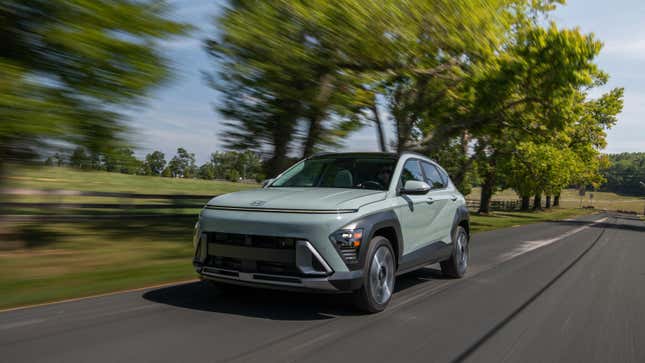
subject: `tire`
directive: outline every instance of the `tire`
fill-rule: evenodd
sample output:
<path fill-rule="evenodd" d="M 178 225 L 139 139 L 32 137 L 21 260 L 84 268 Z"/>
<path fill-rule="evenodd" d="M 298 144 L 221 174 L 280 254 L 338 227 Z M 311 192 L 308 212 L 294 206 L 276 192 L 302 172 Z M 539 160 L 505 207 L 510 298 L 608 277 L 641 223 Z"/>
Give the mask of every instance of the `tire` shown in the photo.
<path fill-rule="evenodd" d="M 394 290 L 396 270 L 395 263 L 395 256 L 389 240 L 385 237 L 377 236 L 370 241 L 367 253 L 362 287 L 354 293 L 354 301 L 357 308 L 364 312 L 373 313 L 383 311 L 389 303 Z"/>
<path fill-rule="evenodd" d="M 464 276 L 468 268 L 469 250 L 469 238 L 468 234 L 464 228 L 458 225 L 453 241 L 453 249 L 450 259 L 440 262 L 442 273 L 447 276 L 453 278 L 460 278 Z"/>

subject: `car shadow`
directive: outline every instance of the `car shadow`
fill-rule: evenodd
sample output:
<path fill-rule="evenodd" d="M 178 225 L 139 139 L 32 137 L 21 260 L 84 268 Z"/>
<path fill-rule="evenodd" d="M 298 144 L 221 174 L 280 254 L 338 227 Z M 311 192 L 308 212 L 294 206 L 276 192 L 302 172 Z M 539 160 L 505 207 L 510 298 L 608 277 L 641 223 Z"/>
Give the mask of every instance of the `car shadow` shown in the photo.
<path fill-rule="evenodd" d="M 145 292 L 142 297 L 148 301 L 187 309 L 273 320 L 293 321 L 330 319 L 341 316 L 364 315 L 352 305 L 352 296 L 348 294 L 330 294 L 297 292 L 235 286 L 213 286 L 209 283 L 204 281 L 195 282 L 164 287 Z M 444 279 L 439 270 L 428 268 L 424 268 L 398 277 L 394 299 L 396 299 L 396 294 L 409 288 L 436 279 Z"/>

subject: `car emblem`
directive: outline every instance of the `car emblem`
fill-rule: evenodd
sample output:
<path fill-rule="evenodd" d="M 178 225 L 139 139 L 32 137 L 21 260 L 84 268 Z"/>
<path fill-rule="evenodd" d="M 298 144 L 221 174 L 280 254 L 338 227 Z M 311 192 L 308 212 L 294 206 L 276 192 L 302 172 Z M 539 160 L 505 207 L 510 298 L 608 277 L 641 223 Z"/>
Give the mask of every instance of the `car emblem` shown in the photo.
<path fill-rule="evenodd" d="M 249 204 L 252 206 L 257 206 L 255 207 L 263 206 L 266 202 L 267 201 L 258 200 L 256 201 L 254 201 Z"/>

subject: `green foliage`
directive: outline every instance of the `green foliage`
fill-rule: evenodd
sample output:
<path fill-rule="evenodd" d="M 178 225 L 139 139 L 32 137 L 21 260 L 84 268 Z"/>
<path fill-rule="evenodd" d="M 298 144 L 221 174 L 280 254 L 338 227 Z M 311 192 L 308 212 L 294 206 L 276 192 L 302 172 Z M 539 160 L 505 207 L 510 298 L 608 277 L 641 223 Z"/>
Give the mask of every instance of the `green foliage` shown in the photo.
<path fill-rule="evenodd" d="M 181 33 L 187 28 L 166 18 L 169 9 L 163 0 L 121 0 L 107 1 L 85 0 L 4 0 L 0 5 L 0 120 L 0 164 L 9 160 L 23 160 L 35 157 L 43 147 L 55 140 L 83 147 L 92 154 L 118 148 L 125 126 L 122 116 L 117 112 L 118 106 L 135 104 L 153 88 L 168 77 L 167 61 L 160 54 L 155 41 Z"/>
<path fill-rule="evenodd" d="M 607 182 L 602 186 L 602 190 L 614 192 L 621 194 L 634 195 L 645 195 L 645 186 L 640 183 L 645 183 L 645 153 L 629 153 L 611 154 L 606 156 L 612 165 L 606 165 L 602 173 Z"/>
<path fill-rule="evenodd" d="M 240 178 L 245 179 L 257 179 L 263 177 L 262 170 L 262 160 L 258 154 L 248 150 L 244 152 L 218 152 L 211 154 L 211 160 L 200 167 L 199 173 L 201 178 L 208 179 L 226 179 L 237 182 Z"/>
<path fill-rule="evenodd" d="M 548 195 L 557 195 L 564 188 L 572 182 L 582 167 L 579 160 L 570 150 L 548 144 L 537 144 L 529 142 L 518 144 L 512 155 L 505 171 L 505 182 L 521 196 L 526 197 L 543 194 Z"/>
<path fill-rule="evenodd" d="M 111 172 L 119 172 L 125 174 L 143 174 L 143 163 L 134 156 L 134 151 L 129 148 L 117 148 L 107 152 L 104 156 L 102 167 L 96 168 L 94 169 L 105 170 Z"/>
<path fill-rule="evenodd" d="M 230 169 L 232 170 L 229 170 L 226 177 L 227 177 L 227 180 L 237 182 L 235 181 L 239 181 L 240 177 L 240 175 L 238 171 L 234 169 Z"/>
<path fill-rule="evenodd" d="M 90 167 L 90 159 L 83 147 L 76 147 L 70 157 L 70 165 L 76 168 L 81 169 L 86 169 Z"/>
<path fill-rule="evenodd" d="M 194 153 L 188 153 L 185 149 L 181 147 L 177 149 L 177 154 L 171 159 L 166 168 L 168 172 L 161 173 L 174 177 L 187 178 L 191 178 L 195 177 L 197 172 L 197 168 L 195 164 L 195 157 Z"/>
<path fill-rule="evenodd" d="M 414 75 L 432 76 L 445 68 L 452 74 L 463 72 L 450 64 L 466 58 L 493 52 L 490 44 L 498 42 L 499 29 L 503 27 L 504 17 L 499 10 L 510 3 L 505 1 L 481 1 L 475 0 L 455 2 L 451 0 L 402 2 L 398 1 L 370 2 L 352 0 L 299 2 L 281 0 L 269 2 L 234 1 L 218 20 L 219 38 L 208 42 L 208 49 L 220 64 L 219 82 L 212 82 L 225 96 L 221 111 L 229 120 L 225 136 L 230 148 L 269 150 L 273 156 L 269 166 L 271 172 L 284 167 L 286 156 L 293 147 L 301 145 L 302 155 L 309 155 L 319 148 L 337 144 L 338 140 L 366 123 L 365 110 L 373 109 L 375 94 L 394 84 L 403 84 Z"/>
<path fill-rule="evenodd" d="M 165 155 L 161 152 L 156 150 L 154 152 L 150 153 L 145 156 L 144 166 L 143 167 L 146 175 L 161 175 L 166 165 Z"/>
<path fill-rule="evenodd" d="M 468 145 L 469 139 L 465 135 L 460 138 L 455 138 L 442 148 L 431 154 L 432 158 L 436 161 L 447 171 L 456 187 L 462 194 L 467 195 L 471 192 L 473 185 L 478 185 L 479 181 L 477 173 L 476 161 L 469 154 Z"/>

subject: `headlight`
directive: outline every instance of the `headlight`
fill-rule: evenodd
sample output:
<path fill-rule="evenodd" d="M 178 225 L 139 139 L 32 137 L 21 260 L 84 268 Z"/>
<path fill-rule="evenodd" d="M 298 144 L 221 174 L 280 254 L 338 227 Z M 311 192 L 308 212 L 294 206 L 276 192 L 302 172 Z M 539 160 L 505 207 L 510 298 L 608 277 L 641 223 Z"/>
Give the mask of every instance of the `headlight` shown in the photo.
<path fill-rule="evenodd" d="M 338 247 L 344 260 L 348 264 L 354 264 L 358 263 L 358 252 L 362 243 L 363 233 L 363 229 L 359 228 L 354 229 L 344 229 L 333 233 L 330 238 Z"/>

